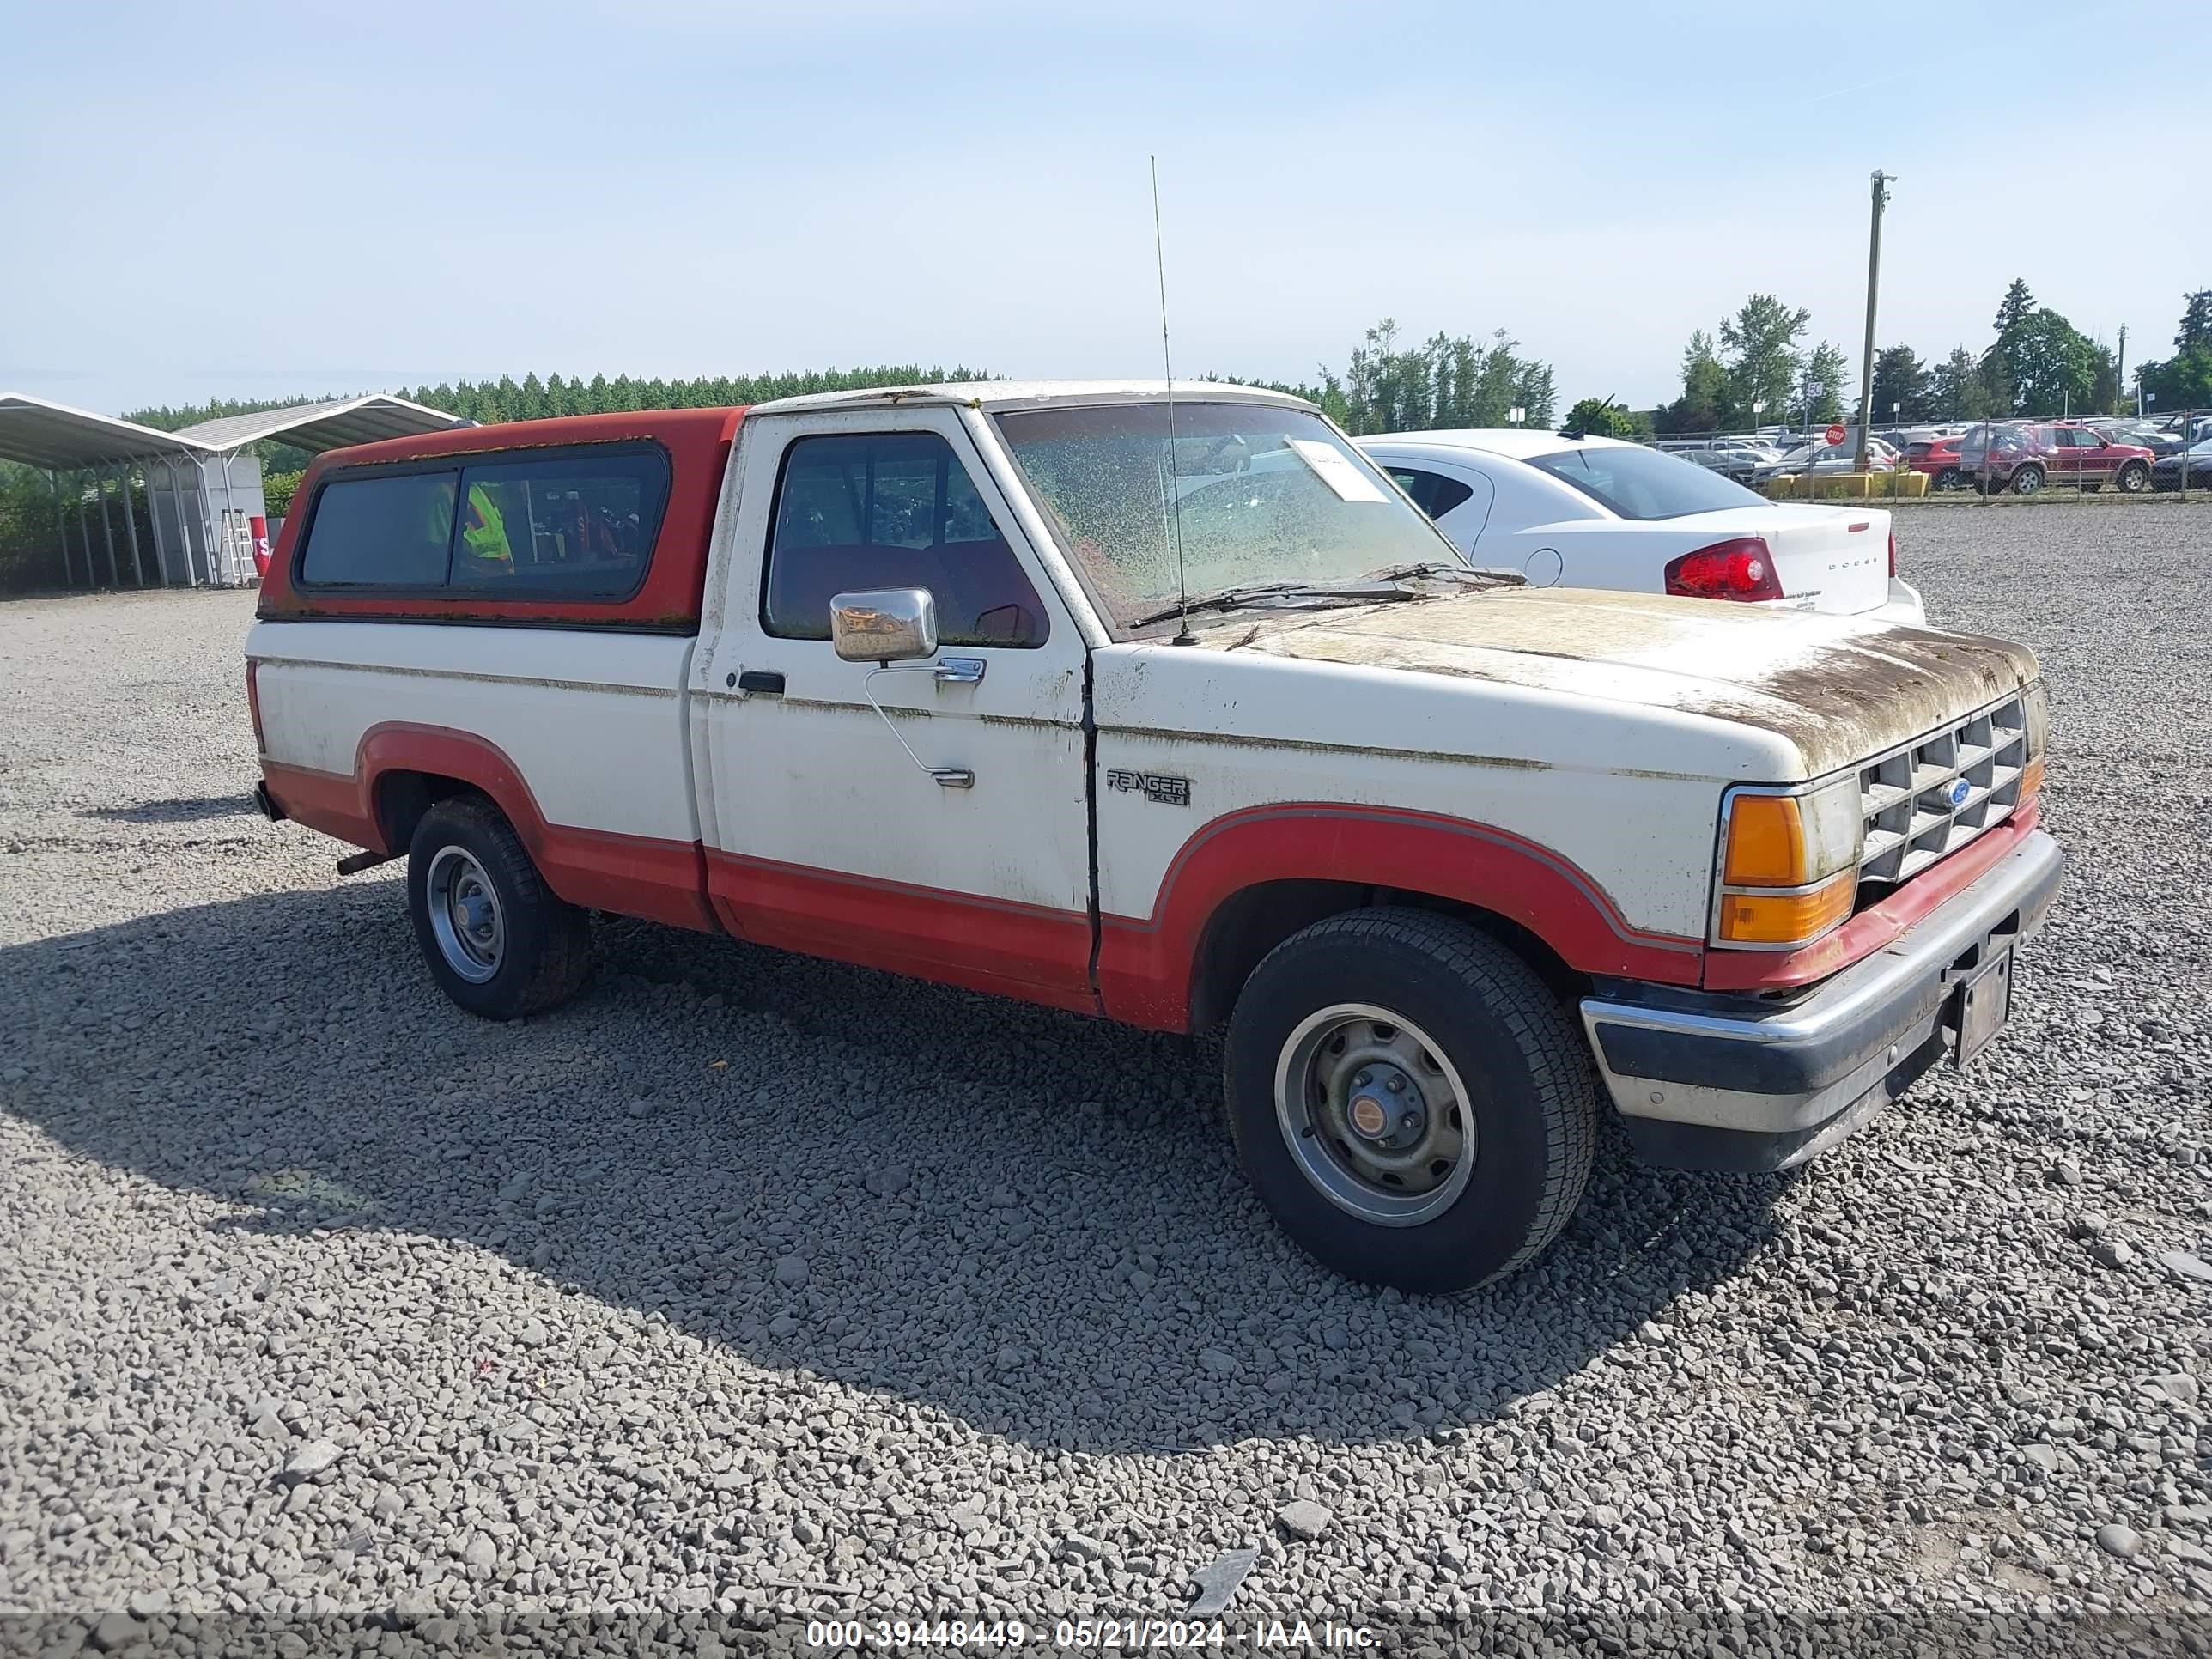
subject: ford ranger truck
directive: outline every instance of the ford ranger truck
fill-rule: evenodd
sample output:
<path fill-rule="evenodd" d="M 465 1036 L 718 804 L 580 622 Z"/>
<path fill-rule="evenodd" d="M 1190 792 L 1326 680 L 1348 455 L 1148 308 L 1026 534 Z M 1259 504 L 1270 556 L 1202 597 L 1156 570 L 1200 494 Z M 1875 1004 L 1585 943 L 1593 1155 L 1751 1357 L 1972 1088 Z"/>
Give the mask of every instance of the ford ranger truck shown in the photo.
<path fill-rule="evenodd" d="M 404 857 L 410 916 L 430 977 L 466 1012 L 505 1021 L 550 1011 L 586 984 L 593 912 L 635 916 L 1175 1033 L 1223 1030 L 1228 1127 L 1258 1196 L 1297 1243 L 1334 1270 L 1410 1291 L 1451 1291 L 1510 1273 L 1540 1253 L 1576 1211 L 1605 1109 L 1659 1163 L 1750 1171 L 1795 1166 L 1858 1128 L 1940 1059 L 1967 1063 L 2004 1025 L 2018 946 L 2045 918 L 2063 856 L 2038 823 L 2046 703 L 2032 653 L 1989 638 L 1694 599 L 1530 587 L 1468 562 L 1316 408 L 1286 395 L 1218 386 L 994 382 L 827 394 L 728 410 L 613 415 L 463 429 L 325 453 L 308 471 L 270 566 L 246 648 L 264 809 L 353 844 L 341 872 Z"/>

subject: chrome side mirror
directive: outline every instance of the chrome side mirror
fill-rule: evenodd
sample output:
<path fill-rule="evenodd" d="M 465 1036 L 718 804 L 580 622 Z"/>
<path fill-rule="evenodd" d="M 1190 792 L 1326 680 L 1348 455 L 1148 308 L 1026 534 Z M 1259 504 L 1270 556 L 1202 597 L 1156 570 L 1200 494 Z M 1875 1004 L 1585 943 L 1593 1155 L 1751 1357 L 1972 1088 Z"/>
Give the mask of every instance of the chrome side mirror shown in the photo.
<path fill-rule="evenodd" d="M 837 593 L 830 604 L 831 638 L 837 657 L 848 661 L 884 663 L 909 661 L 935 656 L 939 640 L 933 594 L 924 588 L 901 588 Z"/>
<path fill-rule="evenodd" d="M 903 733 L 876 698 L 872 682 L 884 674 L 931 672 L 939 684 L 971 684 L 981 682 L 985 666 L 981 659 L 948 659 L 940 665 L 918 660 L 935 658 L 939 641 L 933 594 L 924 588 L 900 588 L 838 593 L 830 601 L 831 638 L 836 653 L 842 659 L 876 665 L 863 680 L 863 692 L 908 758 L 945 788 L 972 788 L 975 775 L 968 769 L 931 766 L 916 755 Z"/>

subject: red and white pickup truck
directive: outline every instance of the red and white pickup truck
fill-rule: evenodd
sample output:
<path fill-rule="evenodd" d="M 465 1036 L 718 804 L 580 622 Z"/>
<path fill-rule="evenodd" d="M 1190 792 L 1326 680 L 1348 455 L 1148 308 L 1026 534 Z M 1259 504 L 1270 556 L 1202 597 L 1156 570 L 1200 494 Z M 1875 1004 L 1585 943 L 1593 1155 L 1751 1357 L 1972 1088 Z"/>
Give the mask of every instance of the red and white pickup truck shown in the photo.
<path fill-rule="evenodd" d="M 463 1009 L 501 1019 L 550 1010 L 586 983 L 592 911 L 642 917 L 1176 1032 L 1224 1026 L 1229 1127 L 1259 1195 L 1300 1244 L 1340 1271 L 1413 1290 L 1465 1287 L 1525 1264 L 1566 1224 L 1587 1180 L 1602 1092 L 1647 1157 L 1676 1164 L 1753 1170 L 1792 1165 L 1847 1134 L 1946 1054 L 1969 1060 L 2007 1017 L 2014 946 L 2043 921 L 2063 860 L 2037 823 L 2045 718 L 2034 657 L 1997 640 L 1695 599 L 1533 587 L 1469 566 L 1398 489 L 1310 404 L 1254 389 L 998 382 L 823 395 L 736 410 L 609 416 L 461 430 L 329 453 L 309 471 L 268 574 L 246 652 L 265 809 L 362 848 L 342 870 L 406 855 L 413 921 L 431 974 Z"/>

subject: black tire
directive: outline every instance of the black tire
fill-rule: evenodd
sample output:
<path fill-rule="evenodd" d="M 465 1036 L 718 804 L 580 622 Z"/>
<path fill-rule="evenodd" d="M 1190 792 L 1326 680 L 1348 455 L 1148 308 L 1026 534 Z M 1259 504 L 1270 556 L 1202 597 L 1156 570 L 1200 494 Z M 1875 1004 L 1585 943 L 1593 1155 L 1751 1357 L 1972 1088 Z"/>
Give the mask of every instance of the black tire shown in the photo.
<path fill-rule="evenodd" d="M 1934 488 L 1940 491 L 1955 490 L 1962 487 L 1964 482 L 1959 469 L 1955 467 L 1947 467 L 1939 471 L 1934 480 Z"/>
<path fill-rule="evenodd" d="M 2140 461 L 2131 461 L 2123 465 L 2115 476 L 2116 487 L 2124 493 L 2141 493 L 2149 489 L 2151 476 L 2150 469 Z"/>
<path fill-rule="evenodd" d="M 436 802 L 421 820 L 410 843 L 408 904 L 417 941 L 434 978 L 453 1003 L 480 1018 L 506 1022 L 550 1009 L 571 998 L 584 984 L 591 969 L 589 914 L 562 900 L 547 887 L 510 823 L 487 799 L 464 794 Z M 458 920 L 461 905 L 489 899 L 490 945 L 477 945 L 477 932 L 464 928 Z M 450 893 L 454 878 L 453 871 L 471 890 L 459 900 L 434 898 L 430 886 L 435 872 L 441 893 Z M 445 912 L 442 941 L 439 909 Z"/>
<path fill-rule="evenodd" d="M 1261 1200 L 1291 1237 L 1326 1267 L 1355 1279 L 1413 1292 L 1442 1293 L 1466 1290 L 1518 1270 L 1540 1254 L 1571 1218 L 1588 1182 L 1595 1143 L 1597 1109 L 1592 1069 L 1582 1036 L 1549 988 L 1511 951 L 1462 921 L 1410 908 L 1373 908 L 1325 919 L 1287 939 L 1264 959 L 1244 986 L 1231 1019 L 1224 1065 L 1228 1109 L 1238 1157 Z M 1297 1137 L 1285 1124 L 1307 1109 L 1293 1103 L 1278 1111 L 1277 1071 L 1287 1066 L 1319 1101 L 1328 1091 L 1297 1064 L 1302 1030 L 1350 1005 L 1389 1012 L 1394 1023 L 1368 1022 L 1368 1030 L 1402 1030 L 1439 1052 L 1429 1057 L 1436 1073 L 1454 1073 L 1473 1137 L 1461 1188 L 1431 1216 L 1400 1224 L 1367 1218 L 1344 1206 L 1300 1162 L 1318 1156 L 1344 1180 L 1351 1143 L 1311 1127 Z"/>
<path fill-rule="evenodd" d="M 2039 466 L 2029 465 L 2016 469 L 2011 477 L 2011 488 L 2014 493 L 2020 495 L 2033 494 L 2040 490 L 2045 480 L 2044 470 Z"/>

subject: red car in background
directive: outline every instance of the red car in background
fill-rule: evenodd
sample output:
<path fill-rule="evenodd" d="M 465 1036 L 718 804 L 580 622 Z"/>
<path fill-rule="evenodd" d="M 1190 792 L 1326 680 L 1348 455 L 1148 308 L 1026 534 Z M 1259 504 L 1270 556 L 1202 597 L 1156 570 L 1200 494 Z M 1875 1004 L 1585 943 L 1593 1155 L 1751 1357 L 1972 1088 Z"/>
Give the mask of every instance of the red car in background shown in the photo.
<path fill-rule="evenodd" d="M 1984 437 L 1988 428 L 1975 428 L 1961 443 L 1961 471 L 1994 492 L 2008 488 L 2018 494 L 2032 494 L 2049 484 L 2071 484 L 2093 492 L 2109 483 L 2129 494 L 2149 489 L 2154 456 L 2148 447 L 2110 442 L 2094 428 L 2075 424 L 2038 423 L 1997 429 L 1993 443 Z"/>
<path fill-rule="evenodd" d="M 2148 447 L 2113 441 L 2108 434 L 2083 422 L 2063 422 L 2051 428 L 2057 445 L 2051 453 L 2051 480 L 2057 483 L 2075 482 L 2085 489 L 2097 489 L 2107 483 L 2130 494 L 2148 489 L 2156 454 Z"/>
<path fill-rule="evenodd" d="M 1933 440 L 1913 441 L 1905 446 L 1903 463 L 1911 470 L 1927 475 L 1931 480 L 1930 488 L 1941 491 L 1963 487 L 1968 482 L 1960 463 L 1961 434 Z"/>

